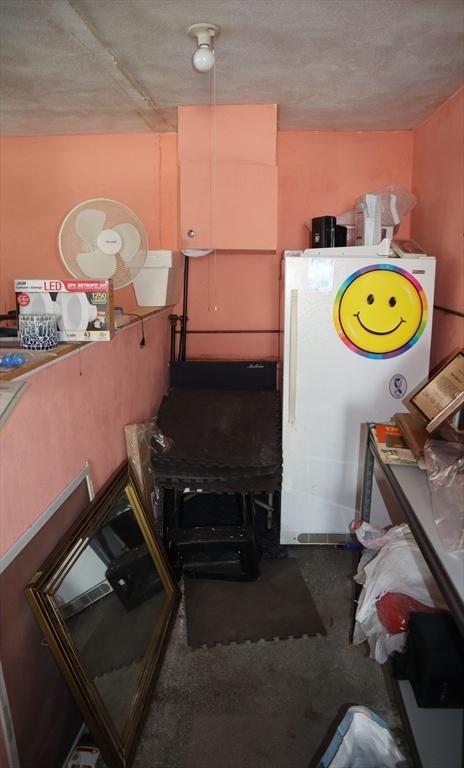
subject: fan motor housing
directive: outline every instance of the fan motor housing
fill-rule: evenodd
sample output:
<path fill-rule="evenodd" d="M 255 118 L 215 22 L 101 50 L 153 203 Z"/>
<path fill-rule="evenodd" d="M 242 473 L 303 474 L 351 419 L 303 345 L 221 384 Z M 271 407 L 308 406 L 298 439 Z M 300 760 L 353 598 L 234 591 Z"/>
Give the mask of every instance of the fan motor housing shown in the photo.
<path fill-rule="evenodd" d="M 110 229 L 103 229 L 97 237 L 97 247 L 104 253 L 114 255 L 120 251 L 122 244 L 122 238 L 116 230 Z"/>

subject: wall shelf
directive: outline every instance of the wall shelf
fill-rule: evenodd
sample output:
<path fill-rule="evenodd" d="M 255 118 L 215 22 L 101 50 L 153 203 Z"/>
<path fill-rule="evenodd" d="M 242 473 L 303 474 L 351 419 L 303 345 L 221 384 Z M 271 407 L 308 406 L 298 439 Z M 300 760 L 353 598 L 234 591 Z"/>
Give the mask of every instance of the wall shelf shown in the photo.
<path fill-rule="evenodd" d="M 57 348 L 47 353 L 40 353 L 37 359 L 28 364 L 9 371 L 0 372 L 0 381 L 22 380 L 37 372 L 57 363 L 63 359 L 79 353 L 83 348 L 87 348 L 99 344 L 107 344 L 112 342 L 104 341 L 106 342 L 86 342 L 73 344 L 65 343 L 60 343 Z M 128 317 L 128 321 L 119 327 L 116 326 L 115 335 L 149 318 L 171 309 L 173 307 L 157 307 L 155 308 L 139 307 L 135 316 L 135 313 L 129 316 L 122 315 L 124 318 Z M 19 348 L 19 341 L 13 337 L 6 337 L 0 340 L 0 354 L 7 352 L 13 348 Z"/>

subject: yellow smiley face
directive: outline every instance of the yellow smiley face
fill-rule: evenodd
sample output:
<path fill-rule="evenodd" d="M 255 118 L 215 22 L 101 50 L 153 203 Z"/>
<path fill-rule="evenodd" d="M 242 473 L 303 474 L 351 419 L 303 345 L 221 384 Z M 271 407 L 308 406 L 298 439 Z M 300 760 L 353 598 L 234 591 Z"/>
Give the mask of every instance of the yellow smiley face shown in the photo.
<path fill-rule="evenodd" d="M 421 287 L 413 277 L 409 279 L 406 272 L 397 268 L 380 265 L 368 271 L 363 271 L 347 285 L 341 296 L 337 296 L 335 322 L 340 335 L 348 346 L 354 345 L 361 354 L 366 353 L 381 356 L 403 350 L 412 341 L 423 324 L 424 307 Z"/>

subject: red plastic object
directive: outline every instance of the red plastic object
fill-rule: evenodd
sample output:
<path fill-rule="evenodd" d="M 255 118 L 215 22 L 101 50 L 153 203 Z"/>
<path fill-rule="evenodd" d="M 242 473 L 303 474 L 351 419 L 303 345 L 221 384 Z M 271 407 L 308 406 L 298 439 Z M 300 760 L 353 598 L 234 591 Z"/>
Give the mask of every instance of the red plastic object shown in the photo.
<path fill-rule="evenodd" d="M 398 634 L 407 630 L 409 622 L 410 613 L 415 612 L 428 613 L 441 612 L 436 608 L 427 606 L 408 596 L 400 593 L 387 593 L 376 601 L 376 607 L 379 619 L 382 624 L 390 634 Z"/>

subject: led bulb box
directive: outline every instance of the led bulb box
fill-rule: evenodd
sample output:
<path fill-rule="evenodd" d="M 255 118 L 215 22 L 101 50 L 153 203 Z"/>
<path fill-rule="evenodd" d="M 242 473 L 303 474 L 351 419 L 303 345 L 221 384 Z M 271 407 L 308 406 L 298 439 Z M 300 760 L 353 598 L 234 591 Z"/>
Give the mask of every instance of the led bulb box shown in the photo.
<path fill-rule="evenodd" d="M 15 279 L 16 314 L 53 314 L 57 317 L 58 337 L 59 341 L 73 343 L 111 340 L 114 334 L 114 309 L 112 280 L 102 280 L 20 279 Z"/>

